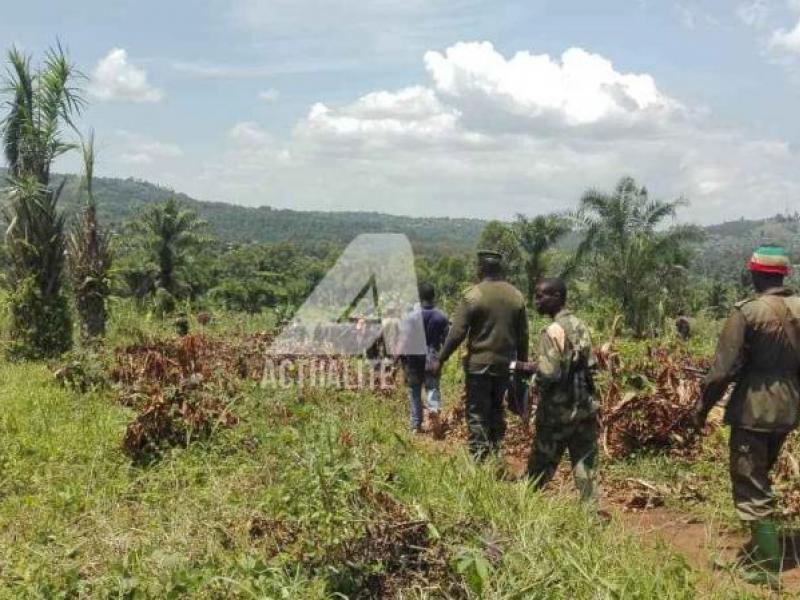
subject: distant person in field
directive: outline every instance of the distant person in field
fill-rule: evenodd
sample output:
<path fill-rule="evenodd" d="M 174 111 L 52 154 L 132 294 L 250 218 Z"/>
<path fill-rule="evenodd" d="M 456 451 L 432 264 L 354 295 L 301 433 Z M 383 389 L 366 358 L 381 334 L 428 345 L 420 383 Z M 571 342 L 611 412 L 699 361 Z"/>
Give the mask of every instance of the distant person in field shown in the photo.
<path fill-rule="evenodd" d="M 435 287 L 429 283 L 422 283 L 419 287 L 420 308 L 426 343 L 426 355 L 410 355 L 402 358 L 405 376 L 409 388 L 410 422 L 412 431 L 417 433 L 422 432 L 423 416 L 422 392 L 424 387 L 427 393 L 427 406 L 431 431 L 437 438 L 441 433 L 440 412 L 441 399 L 440 384 L 440 376 L 435 367 L 435 359 L 443 345 L 449 329 L 449 319 L 435 304 Z M 411 318 L 418 318 L 418 314 L 412 314 Z"/>
<path fill-rule="evenodd" d="M 502 257 L 498 252 L 482 251 L 478 254 L 478 283 L 466 291 L 455 314 L 452 327 L 440 354 L 436 368 L 437 372 L 465 339 L 467 343 L 464 363 L 466 386 L 466 416 L 469 432 L 469 445 L 472 456 L 482 461 L 489 453 L 499 450 L 505 431 L 504 397 L 509 385 L 509 365 L 514 361 L 528 361 L 528 323 L 524 295 L 504 279 Z"/>
<path fill-rule="evenodd" d="M 590 333 L 586 325 L 566 307 L 567 287 L 562 279 L 542 279 L 535 288 L 535 303 L 538 314 L 550 317 L 552 322 L 540 335 L 538 360 L 536 364 L 535 378 L 540 398 L 535 419 L 535 436 L 528 464 L 528 475 L 536 489 L 546 486 L 552 479 L 565 451 L 569 452 L 574 478 L 582 501 L 597 506 L 597 479 L 599 422 L 598 424 L 598 404 L 594 397 L 593 369 L 595 364 Z"/>
<path fill-rule="evenodd" d="M 784 279 L 790 271 L 789 259 L 782 247 L 762 246 L 755 252 L 748 265 L 757 296 L 736 305 L 726 323 L 719 339 L 714 365 L 703 383 L 703 390 L 695 411 L 695 426 L 702 431 L 710 411 L 720 400 L 731 383 L 736 384 L 725 411 L 725 421 L 730 427 L 730 472 L 734 502 L 740 519 L 749 524 L 752 538 L 747 555 L 748 560 L 739 566 L 741 574 L 747 581 L 777 586 L 783 554 L 774 519 L 775 500 L 769 475 L 779 456 L 786 437 L 798 424 L 800 408 L 800 299 L 784 287 Z"/>
<path fill-rule="evenodd" d="M 683 315 L 681 315 L 675 319 L 675 324 L 676 332 L 678 336 L 681 340 L 687 341 L 691 338 L 692 334 L 692 327 L 691 322 L 689 318 Z"/>

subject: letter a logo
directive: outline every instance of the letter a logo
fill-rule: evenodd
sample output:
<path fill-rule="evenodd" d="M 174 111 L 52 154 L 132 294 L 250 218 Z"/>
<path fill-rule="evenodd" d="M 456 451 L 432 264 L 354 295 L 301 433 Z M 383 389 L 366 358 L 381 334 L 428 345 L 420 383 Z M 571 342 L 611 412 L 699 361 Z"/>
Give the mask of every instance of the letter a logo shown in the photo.
<path fill-rule="evenodd" d="M 335 264 L 302 305 L 288 326 L 278 336 L 268 351 L 271 354 L 307 354 L 360 355 L 381 340 L 390 354 L 424 355 L 426 351 L 424 328 L 420 311 L 415 309 L 419 301 L 413 252 L 407 237 L 401 234 L 361 234 L 350 243 Z"/>

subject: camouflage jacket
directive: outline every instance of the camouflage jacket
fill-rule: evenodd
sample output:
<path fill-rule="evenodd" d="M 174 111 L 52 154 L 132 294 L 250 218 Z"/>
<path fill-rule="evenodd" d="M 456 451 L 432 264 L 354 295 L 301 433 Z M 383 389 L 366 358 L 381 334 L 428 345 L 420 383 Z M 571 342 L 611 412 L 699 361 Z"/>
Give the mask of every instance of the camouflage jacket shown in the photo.
<path fill-rule="evenodd" d="M 528 361 L 528 323 L 524 295 L 509 283 L 504 281 L 487 279 L 472 287 L 465 293 L 454 316 L 452 326 L 440 354 L 440 361 L 445 362 L 463 341 L 467 340 L 466 348 L 465 367 L 469 372 L 477 373 L 486 372 L 500 373 L 507 370 L 510 362 L 515 360 Z"/>
<path fill-rule="evenodd" d="M 788 431 L 796 427 L 800 416 L 800 357 L 795 353 L 776 310 L 764 300 L 765 296 L 782 297 L 796 328 L 800 322 L 800 299 L 782 287 L 765 292 L 762 296 L 737 304 L 724 327 L 719 340 L 713 367 L 704 382 L 699 409 L 707 412 L 721 399 L 730 383 L 736 383 L 726 410 L 725 422 L 734 426 L 757 431 Z"/>
<path fill-rule="evenodd" d="M 592 418 L 597 412 L 598 406 L 593 397 L 592 371 L 596 364 L 592 349 L 591 335 L 585 324 L 569 310 L 564 309 L 557 314 L 553 322 L 541 332 L 536 380 L 539 389 L 540 399 L 537 411 L 537 424 L 547 426 L 555 426 L 573 423 Z"/>

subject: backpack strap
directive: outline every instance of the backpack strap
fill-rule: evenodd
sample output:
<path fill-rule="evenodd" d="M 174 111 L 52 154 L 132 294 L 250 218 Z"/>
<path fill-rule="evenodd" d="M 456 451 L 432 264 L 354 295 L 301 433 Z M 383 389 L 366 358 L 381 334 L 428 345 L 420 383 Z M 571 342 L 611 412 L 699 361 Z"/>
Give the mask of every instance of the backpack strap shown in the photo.
<path fill-rule="evenodd" d="M 797 327 L 790 320 L 790 311 L 783 297 L 771 295 L 763 295 L 760 299 L 764 301 L 777 315 L 788 338 L 791 346 L 799 362 L 800 360 L 800 332 Z"/>

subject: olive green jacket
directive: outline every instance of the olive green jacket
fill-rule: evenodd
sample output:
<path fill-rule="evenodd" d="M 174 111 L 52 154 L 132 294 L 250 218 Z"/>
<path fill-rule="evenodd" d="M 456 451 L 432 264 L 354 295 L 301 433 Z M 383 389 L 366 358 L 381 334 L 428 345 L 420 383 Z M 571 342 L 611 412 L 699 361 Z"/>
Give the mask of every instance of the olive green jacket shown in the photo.
<path fill-rule="evenodd" d="M 528 323 L 524 295 L 510 283 L 500 280 L 486 279 L 466 291 L 454 316 L 452 325 L 439 357 L 443 364 L 463 341 L 467 339 L 465 367 L 468 371 L 475 373 L 492 371 L 498 374 L 507 369 L 513 360 L 528 361 Z"/>
<path fill-rule="evenodd" d="M 590 332 L 585 323 L 567 309 L 563 309 L 555 317 L 552 323 L 541 332 L 537 365 L 536 380 L 539 389 L 540 399 L 536 414 L 537 426 L 554 426 L 571 424 L 586 420 L 597 414 L 598 407 L 592 395 L 592 371 L 596 366 Z"/>
<path fill-rule="evenodd" d="M 703 384 L 703 391 L 698 410 L 706 413 L 721 399 L 730 383 L 734 382 L 735 386 L 726 410 L 725 422 L 733 426 L 756 431 L 775 432 L 792 430 L 797 426 L 800 415 L 800 358 L 794 350 L 777 313 L 762 297 L 769 295 L 783 298 L 796 328 L 800 322 L 800 299 L 784 288 L 775 288 L 756 298 L 737 304 L 725 325 L 719 340 L 714 364 Z"/>

